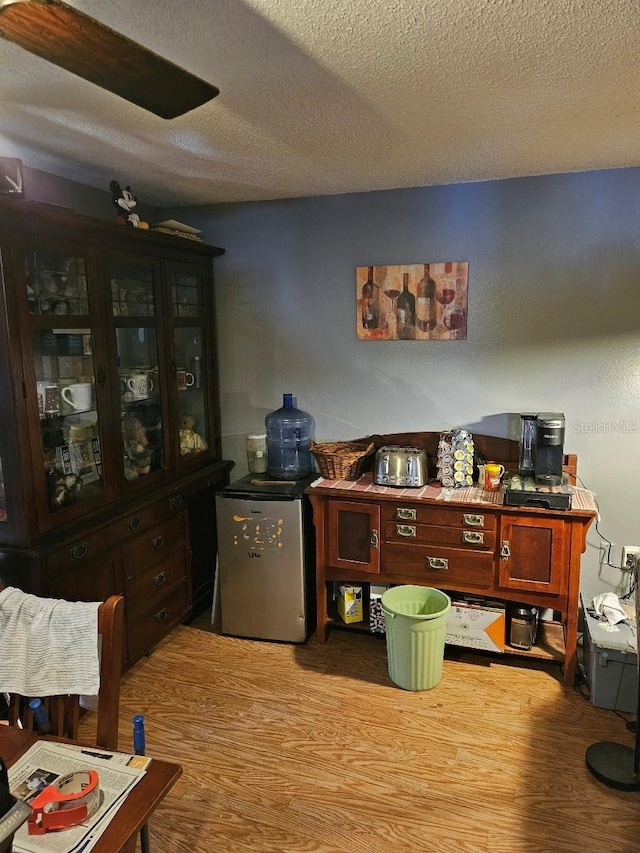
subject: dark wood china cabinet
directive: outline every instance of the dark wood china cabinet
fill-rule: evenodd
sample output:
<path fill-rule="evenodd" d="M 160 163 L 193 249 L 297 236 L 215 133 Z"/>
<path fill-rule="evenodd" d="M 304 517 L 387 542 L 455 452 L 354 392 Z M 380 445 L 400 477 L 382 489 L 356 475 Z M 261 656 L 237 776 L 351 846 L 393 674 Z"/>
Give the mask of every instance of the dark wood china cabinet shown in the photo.
<path fill-rule="evenodd" d="M 112 593 L 124 593 L 126 609 L 125 662 L 131 662 L 150 650 L 172 627 L 204 609 L 212 600 L 216 546 L 214 492 L 228 483 L 232 463 L 221 458 L 212 260 L 224 251 L 200 242 L 91 219 L 45 205 L 16 201 L 0 204 L 0 254 L 2 265 L 0 332 L 0 574 L 3 581 L 39 595 L 85 600 L 102 599 Z"/>

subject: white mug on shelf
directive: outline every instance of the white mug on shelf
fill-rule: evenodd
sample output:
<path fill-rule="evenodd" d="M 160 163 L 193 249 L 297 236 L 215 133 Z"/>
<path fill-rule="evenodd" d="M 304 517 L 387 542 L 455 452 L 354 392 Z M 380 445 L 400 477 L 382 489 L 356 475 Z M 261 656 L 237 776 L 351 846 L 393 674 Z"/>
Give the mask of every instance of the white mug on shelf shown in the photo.
<path fill-rule="evenodd" d="M 67 386 L 62 389 L 61 396 L 68 404 L 72 406 L 75 411 L 87 411 L 91 409 L 92 403 L 92 383 L 75 383 Z"/>

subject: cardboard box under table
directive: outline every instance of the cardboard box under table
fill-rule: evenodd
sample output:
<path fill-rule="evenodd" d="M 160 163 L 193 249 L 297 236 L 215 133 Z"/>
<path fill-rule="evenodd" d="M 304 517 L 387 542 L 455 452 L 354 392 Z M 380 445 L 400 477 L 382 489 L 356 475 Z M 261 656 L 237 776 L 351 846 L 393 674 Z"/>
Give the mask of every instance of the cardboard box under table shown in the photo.
<path fill-rule="evenodd" d="M 363 594 L 362 587 L 344 584 L 340 584 L 338 590 L 338 612 L 343 621 L 348 624 L 363 621 Z"/>
<path fill-rule="evenodd" d="M 585 623 L 584 640 L 584 662 L 592 703 L 596 707 L 628 713 L 635 713 L 637 709 L 637 696 L 639 677 L 637 665 L 637 637 L 636 626 L 625 622 L 614 626 L 620 630 L 610 630 L 606 624 L 590 614 L 588 610 L 592 603 L 592 596 L 581 595 Z"/>
<path fill-rule="evenodd" d="M 505 606 L 498 604 L 481 602 L 461 601 L 453 601 L 447 617 L 445 643 L 486 651 L 499 652 L 505 652 Z"/>

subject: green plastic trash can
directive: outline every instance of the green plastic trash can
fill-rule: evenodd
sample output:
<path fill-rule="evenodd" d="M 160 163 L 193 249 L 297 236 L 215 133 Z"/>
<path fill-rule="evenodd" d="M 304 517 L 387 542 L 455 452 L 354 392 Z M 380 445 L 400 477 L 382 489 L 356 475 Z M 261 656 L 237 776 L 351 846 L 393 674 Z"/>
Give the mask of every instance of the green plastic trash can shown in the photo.
<path fill-rule="evenodd" d="M 440 590 L 423 586 L 403 585 L 391 588 L 381 595 L 381 604 L 385 615 L 388 668 L 390 678 L 398 686 L 406 690 L 421 691 L 431 689 L 441 681 L 442 673 L 447 617 L 451 604 L 450 598 Z"/>

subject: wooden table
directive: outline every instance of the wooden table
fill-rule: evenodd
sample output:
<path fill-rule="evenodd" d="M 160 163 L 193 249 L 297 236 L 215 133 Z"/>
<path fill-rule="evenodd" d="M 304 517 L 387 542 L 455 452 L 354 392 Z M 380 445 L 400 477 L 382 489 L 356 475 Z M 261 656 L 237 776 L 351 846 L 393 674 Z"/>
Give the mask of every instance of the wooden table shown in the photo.
<path fill-rule="evenodd" d="M 144 775 L 127 796 L 124 802 L 93 849 L 97 853 L 134 853 L 138 834 L 141 828 L 148 822 L 156 808 L 173 786 L 182 773 L 182 769 L 179 765 L 156 759 L 152 759 Z M 0 754 L 8 767 L 16 762 L 38 738 L 35 734 L 10 726 L 0 725 Z"/>
<path fill-rule="evenodd" d="M 366 473 L 357 482 L 324 480 L 306 490 L 312 505 L 316 537 L 316 573 L 317 637 L 324 643 L 331 626 L 368 631 L 368 613 L 361 622 L 345 625 L 333 611 L 328 585 L 337 583 L 386 585 L 419 584 L 471 596 L 532 605 L 560 613 L 560 622 L 540 622 L 537 642 L 529 651 L 505 647 L 509 654 L 563 663 L 565 685 L 574 686 L 576 659 L 580 558 L 586 547 L 586 533 L 597 514 L 589 492 L 579 500 L 576 491 L 573 509 L 553 510 L 534 507 L 504 506 L 498 494 L 466 495 L 474 489 L 460 490 L 452 500 L 444 500 L 440 483 L 414 489 L 374 487 L 371 473 Z"/>

